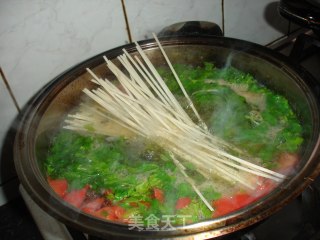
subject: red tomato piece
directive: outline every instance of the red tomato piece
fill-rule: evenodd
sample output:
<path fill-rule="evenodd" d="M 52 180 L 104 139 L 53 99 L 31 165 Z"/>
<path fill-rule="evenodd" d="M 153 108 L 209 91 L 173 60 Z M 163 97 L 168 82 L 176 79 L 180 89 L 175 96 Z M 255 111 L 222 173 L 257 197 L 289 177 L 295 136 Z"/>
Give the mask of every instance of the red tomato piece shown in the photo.
<path fill-rule="evenodd" d="M 141 206 L 141 204 L 148 208 L 151 206 L 151 203 L 146 201 L 141 201 L 137 202 L 131 202 L 128 204 L 132 207 L 139 207 L 140 204 Z"/>
<path fill-rule="evenodd" d="M 213 200 L 213 204 L 212 204 L 215 209 L 214 214 L 213 212 L 213 217 L 217 217 L 225 215 L 235 210 L 235 205 L 232 199 L 224 197 L 214 201 Z"/>
<path fill-rule="evenodd" d="M 138 207 L 140 205 L 136 202 L 131 202 L 128 204 L 132 207 Z"/>
<path fill-rule="evenodd" d="M 213 217 L 217 217 L 222 216 L 237 210 L 248 205 L 272 191 L 277 185 L 274 181 L 266 179 L 261 179 L 261 184 L 254 190 L 249 194 L 244 192 L 242 193 L 237 193 L 234 195 L 230 197 L 224 197 L 219 199 L 212 202 L 212 206 L 216 209 L 215 210 L 213 214 Z"/>
<path fill-rule="evenodd" d="M 114 214 L 117 218 L 118 219 L 122 219 L 125 212 L 125 209 L 120 206 L 113 206 L 112 209 Z"/>
<path fill-rule="evenodd" d="M 84 188 L 77 190 L 73 190 L 65 195 L 64 198 L 65 201 L 72 205 L 76 207 L 80 207 L 83 203 L 85 199 L 87 191 L 89 187 L 87 186 L 84 187 Z"/>
<path fill-rule="evenodd" d="M 116 213 L 112 212 L 106 217 L 107 220 L 114 221 L 118 221 L 119 220 L 115 214 Z"/>
<path fill-rule="evenodd" d="M 68 184 L 66 180 L 64 179 L 54 179 L 48 178 L 48 182 L 49 184 L 56 194 L 57 194 L 61 197 L 64 197 L 67 192 L 68 186 Z"/>
<path fill-rule="evenodd" d="M 224 197 L 217 200 L 213 201 L 213 204 L 212 204 L 215 209 L 213 216 L 214 217 L 222 216 L 237 210 L 251 203 L 256 200 L 256 197 L 250 195 L 246 193 L 238 193 L 231 197 Z"/>
<path fill-rule="evenodd" d="M 164 193 L 161 189 L 155 188 L 153 190 L 153 197 L 159 201 L 161 203 L 165 202 L 164 201 Z"/>
<path fill-rule="evenodd" d="M 237 194 L 233 197 L 236 208 L 237 209 L 241 208 L 249 204 L 255 200 L 256 199 L 252 196 L 246 193 L 239 193 Z"/>
<path fill-rule="evenodd" d="M 146 201 L 141 201 L 139 202 L 148 208 L 151 207 L 151 203 Z"/>
<path fill-rule="evenodd" d="M 107 219 L 107 217 L 113 213 L 113 211 L 112 212 L 112 207 L 108 206 L 106 207 L 104 207 L 92 213 L 92 215 L 93 215 L 100 218 Z M 113 215 L 115 219 L 115 215 L 113 214 Z"/>
<path fill-rule="evenodd" d="M 104 198 L 99 197 L 101 198 L 97 198 L 83 203 L 81 207 L 82 210 L 88 213 L 88 212 L 92 212 L 97 210 L 100 209 L 105 200 L 104 199 Z"/>
<path fill-rule="evenodd" d="M 191 203 L 191 199 L 188 197 L 183 197 L 181 198 L 180 198 L 177 200 L 175 208 L 178 210 L 179 209 L 185 208 L 186 207 Z"/>
<path fill-rule="evenodd" d="M 99 210 L 92 213 L 94 216 L 105 219 L 115 221 L 122 220 L 123 216 L 126 210 L 119 206 L 107 206 L 109 207 L 104 207 L 100 209 Z"/>

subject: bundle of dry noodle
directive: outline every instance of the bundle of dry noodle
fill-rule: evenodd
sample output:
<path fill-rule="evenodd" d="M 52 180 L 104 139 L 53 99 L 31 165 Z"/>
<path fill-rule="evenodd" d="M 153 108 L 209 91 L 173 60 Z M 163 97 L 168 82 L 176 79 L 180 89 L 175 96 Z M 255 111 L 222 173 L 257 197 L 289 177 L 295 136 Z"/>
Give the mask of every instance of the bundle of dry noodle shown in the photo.
<path fill-rule="evenodd" d="M 154 35 L 160 49 L 189 104 L 198 120 L 198 124 L 194 123 L 176 99 L 140 46 L 136 42 L 136 48 L 141 58 L 133 57 L 124 49 L 122 55 L 118 56 L 118 59 L 129 74 L 124 73 L 112 62 L 105 57 L 104 58 L 108 67 L 116 77 L 122 87 L 117 87 L 107 79 L 102 79 L 96 76 L 91 70 L 87 69 L 93 77 L 92 81 L 100 87 L 94 90 L 83 89 L 87 95 L 97 103 L 97 107 L 88 106 L 84 103 L 77 114 L 69 115 L 65 128 L 82 131 L 88 129 L 86 126 L 91 125 L 98 133 L 109 135 L 121 134 L 121 128 L 157 142 L 171 153 L 174 162 L 197 193 L 212 211 L 212 208 L 199 191 L 190 177 L 186 174 L 184 166 L 179 162 L 175 156 L 179 156 L 195 165 L 198 171 L 207 178 L 216 174 L 229 181 L 235 181 L 251 189 L 256 187 L 256 181 L 249 181 L 250 176 L 261 176 L 278 182 L 285 178 L 285 176 L 242 159 L 228 153 L 227 149 L 231 149 L 235 152 L 241 152 L 210 133 L 198 113 L 180 81 L 157 37 Z M 119 129 L 110 129 L 107 124 L 111 122 L 119 126 Z"/>

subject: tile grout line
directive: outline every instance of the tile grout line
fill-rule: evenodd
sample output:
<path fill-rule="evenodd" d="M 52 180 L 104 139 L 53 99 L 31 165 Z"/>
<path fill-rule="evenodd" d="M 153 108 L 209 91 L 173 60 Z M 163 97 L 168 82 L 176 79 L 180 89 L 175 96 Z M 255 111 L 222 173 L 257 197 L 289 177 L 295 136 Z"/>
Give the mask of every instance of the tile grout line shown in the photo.
<path fill-rule="evenodd" d="M 285 39 L 288 38 L 288 35 L 284 35 L 280 37 L 279 37 L 264 45 L 266 47 L 268 47 L 273 44 L 277 42 Z"/>
<path fill-rule="evenodd" d="M 294 35 L 298 34 L 299 35 L 301 30 L 302 32 L 303 30 L 303 28 L 300 28 L 298 29 L 294 31 L 293 31 L 287 35 L 284 35 L 276 39 L 275 39 L 268 43 L 264 45 L 264 46 L 268 47 L 275 43 L 279 41 L 284 40 L 293 36 L 294 36 L 294 38 L 298 37 Z"/>
<path fill-rule="evenodd" d="M 125 3 L 124 1 L 126 0 L 121 0 L 122 7 L 125 20 L 126 28 L 129 42 L 131 43 L 132 41 L 132 37 L 130 28 L 128 18 L 126 8 Z"/>
<path fill-rule="evenodd" d="M 222 27 L 223 37 L 225 34 L 225 25 L 224 27 L 225 23 L 224 25 L 225 18 L 224 11 L 224 0 L 221 0 L 221 4 L 222 18 Z"/>
<path fill-rule="evenodd" d="M 20 113 L 21 111 L 16 99 L 9 84 L 1 67 L 0 68 L 0 74 L 7 89 L 11 97 L 18 112 Z"/>

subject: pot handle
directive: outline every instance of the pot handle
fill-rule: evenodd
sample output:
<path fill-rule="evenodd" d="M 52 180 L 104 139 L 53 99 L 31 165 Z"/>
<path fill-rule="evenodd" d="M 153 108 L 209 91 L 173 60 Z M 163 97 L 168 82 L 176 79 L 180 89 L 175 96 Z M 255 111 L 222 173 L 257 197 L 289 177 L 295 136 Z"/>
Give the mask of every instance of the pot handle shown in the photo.
<path fill-rule="evenodd" d="M 177 37 L 181 36 L 182 37 L 191 36 L 195 37 L 208 36 L 223 36 L 223 34 L 221 28 L 216 24 L 211 22 L 201 21 L 188 21 L 184 22 L 181 22 L 170 25 L 164 28 L 158 33 L 158 37 Z"/>

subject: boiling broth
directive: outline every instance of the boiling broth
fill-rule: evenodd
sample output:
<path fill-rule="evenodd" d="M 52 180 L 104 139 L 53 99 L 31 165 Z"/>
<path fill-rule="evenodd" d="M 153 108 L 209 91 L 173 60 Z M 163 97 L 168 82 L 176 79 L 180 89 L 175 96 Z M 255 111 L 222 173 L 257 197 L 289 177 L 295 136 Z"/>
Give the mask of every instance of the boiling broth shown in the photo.
<path fill-rule="evenodd" d="M 257 182 L 257 187 L 252 191 L 231 180 L 227 181 L 214 172 L 209 177 L 205 166 L 201 167 L 193 165 L 183 156 L 176 156 L 184 167 L 187 174 L 198 188 L 204 197 L 213 207 L 213 212 L 206 206 L 174 162 L 170 152 L 165 148 L 166 144 L 156 139 L 146 139 L 124 129 L 117 136 L 117 131 L 103 133 L 96 125 L 86 126 L 85 131 L 73 131 L 62 129 L 53 138 L 45 164 L 49 183 L 57 194 L 67 202 L 87 213 L 103 219 L 131 224 L 139 220 L 145 226 L 150 225 L 150 219 L 157 221 L 158 226 L 165 225 L 167 216 L 171 216 L 173 225 L 182 225 L 210 218 L 218 217 L 239 209 L 253 202 L 270 192 L 278 184 L 270 180 L 259 177 L 248 177 L 248 181 Z M 298 159 L 299 148 L 302 142 L 302 128 L 296 116 L 285 98 L 263 86 L 250 75 L 233 68 L 219 69 L 210 63 L 196 68 L 184 65 L 176 65 L 175 67 L 185 88 L 208 128 L 211 134 L 220 138 L 242 150 L 233 154 L 241 156 L 252 156 L 251 159 L 254 163 L 289 175 Z M 171 90 L 189 115 L 196 121 L 176 82 L 167 69 L 158 69 Z M 111 121 L 105 121 L 109 129 L 119 129 L 119 125 Z"/>

